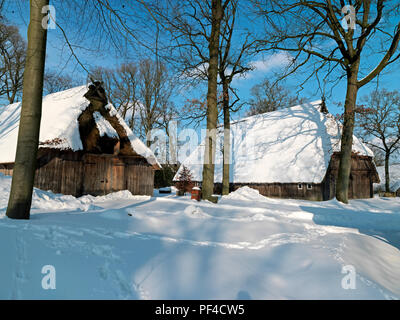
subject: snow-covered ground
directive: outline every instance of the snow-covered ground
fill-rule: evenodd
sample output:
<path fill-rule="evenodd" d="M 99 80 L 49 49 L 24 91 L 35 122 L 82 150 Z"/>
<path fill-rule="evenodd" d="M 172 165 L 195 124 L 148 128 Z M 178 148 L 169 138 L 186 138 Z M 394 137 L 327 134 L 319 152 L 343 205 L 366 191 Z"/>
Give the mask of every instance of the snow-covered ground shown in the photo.
<path fill-rule="evenodd" d="M 400 298 L 400 199 L 377 198 L 351 201 L 350 205 L 344 205 L 334 200 L 326 202 L 272 199 L 260 196 L 256 191 L 245 187 L 223 198 L 216 204 L 205 201 L 197 202 L 189 197 L 178 197 L 173 194 L 157 194 L 153 197 L 133 196 L 128 192 L 121 192 L 101 197 L 86 196 L 79 199 L 35 190 L 31 221 L 14 221 L 4 217 L 11 178 L 0 175 L 0 298 L 51 299 L 210 299 L 389 299 Z M 56 290 L 43 290 L 41 269 L 46 265 L 54 266 L 56 273 Z M 343 289 L 342 282 L 355 284 L 355 289 Z M 355 283 L 350 279 L 352 267 L 355 271 Z"/>

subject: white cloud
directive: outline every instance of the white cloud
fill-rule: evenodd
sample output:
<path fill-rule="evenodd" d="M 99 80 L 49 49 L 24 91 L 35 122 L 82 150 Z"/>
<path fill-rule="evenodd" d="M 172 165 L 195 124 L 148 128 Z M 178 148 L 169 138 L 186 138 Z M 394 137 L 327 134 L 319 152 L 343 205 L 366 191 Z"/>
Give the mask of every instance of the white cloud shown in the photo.
<path fill-rule="evenodd" d="M 292 58 L 290 54 L 286 52 L 281 52 L 268 56 L 263 59 L 251 62 L 251 64 L 254 68 L 254 69 L 253 73 L 257 73 L 259 72 L 266 73 L 276 68 L 282 68 L 287 66 L 290 62 Z"/>
<path fill-rule="evenodd" d="M 257 78 L 262 77 L 267 73 L 275 69 L 280 68 L 284 68 L 290 63 L 293 58 L 289 53 L 285 52 L 277 52 L 279 53 L 272 54 L 250 62 L 249 65 L 253 70 L 241 75 L 237 75 L 234 80 L 236 81 L 245 79 L 245 80 Z M 181 79 L 198 78 L 205 78 L 208 71 L 208 63 L 204 63 L 193 69 L 187 71 L 181 75 Z M 227 70 L 229 74 L 232 69 L 228 68 Z"/>
<path fill-rule="evenodd" d="M 287 66 L 291 61 L 292 57 L 289 53 L 285 52 L 280 52 L 264 57 L 261 59 L 250 62 L 250 66 L 254 69 L 246 73 L 246 74 L 236 78 L 237 80 L 244 79 L 246 80 L 264 76 L 267 73 L 277 68 L 283 68 Z"/>

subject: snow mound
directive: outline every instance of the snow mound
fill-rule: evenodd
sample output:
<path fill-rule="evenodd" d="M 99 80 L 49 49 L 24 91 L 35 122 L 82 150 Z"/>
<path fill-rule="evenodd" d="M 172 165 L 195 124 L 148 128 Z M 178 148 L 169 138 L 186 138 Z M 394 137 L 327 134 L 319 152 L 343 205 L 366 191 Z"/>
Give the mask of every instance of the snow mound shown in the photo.
<path fill-rule="evenodd" d="M 231 193 L 228 195 L 223 196 L 220 201 L 225 202 L 223 201 L 229 200 L 250 201 L 263 201 L 267 200 L 267 198 L 261 195 L 258 190 L 251 188 L 247 186 L 244 186 Z"/>
<path fill-rule="evenodd" d="M 47 191 L 43 191 L 35 188 L 33 193 L 32 204 L 32 209 L 42 209 L 52 211 L 64 210 L 83 211 L 101 209 L 100 207 L 96 207 L 91 203 L 86 203 L 70 195 L 55 194 L 51 192 Z"/>
<path fill-rule="evenodd" d="M 184 214 L 189 217 L 192 218 L 210 218 L 211 216 L 203 212 L 199 207 L 193 205 L 189 205 L 184 211 Z"/>
<path fill-rule="evenodd" d="M 49 191 L 45 191 L 38 189 L 34 188 L 32 198 L 32 209 L 39 209 L 51 211 L 64 211 L 68 210 L 75 211 L 85 211 L 99 209 L 90 202 L 86 202 L 69 195 L 55 194 Z M 0 209 L 3 215 L 5 212 L 8 204 L 8 200 L 11 187 L 11 183 L 12 179 L 10 176 L 5 176 L 0 173 Z"/>
<path fill-rule="evenodd" d="M 101 196 L 97 196 L 87 195 L 81 197 L 78 199 L 84 203 L 86 203 L 101 202 L 119 200 L 141 200 L 143 201 L 148 200 L 152 197 L 148 196 L 134 195 L 128 190 L 123 190 L 121 191 L 120 191 Z"/>
<path fill-rule="evenodd" d="M 35 188 L 34 187 L 32 198 L 32 209 L 38 209 L 50 211 L 76 211 L 85 212 L 91 210 L 103 209 L 95 204 L 108 201 L 135 200 L 144 201 L 150 199 L 150 196 L 142 196 L 132 195 L 130 191 L 126 190 L 108 194 L 104 196 L 97 196 L 87 195 L 79 198 L 69 195 L 55 194 L 50 191 L 45 191 Z M 12 178 L 10 176 L 6 176 L 0 173 L 0 211 L 3 216 L 7 207 L 9 194 L 11 187 L 11 182 Z"/>

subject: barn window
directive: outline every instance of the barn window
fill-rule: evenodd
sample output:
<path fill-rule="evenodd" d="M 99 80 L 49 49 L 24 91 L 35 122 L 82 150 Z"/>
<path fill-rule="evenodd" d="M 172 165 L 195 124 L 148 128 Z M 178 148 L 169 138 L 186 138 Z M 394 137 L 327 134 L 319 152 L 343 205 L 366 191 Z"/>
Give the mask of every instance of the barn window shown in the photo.
<path fill-rule="evenodd" d="M 299 182 L 298 187 L 299 191 L 301 189 L 303 189 L 303 185 L 300 183 Z"/>
<path fill-rule="evenodd" d="M 312 189 L 312 184 L 307 184 L 307 189 L 310 190 Z"/>

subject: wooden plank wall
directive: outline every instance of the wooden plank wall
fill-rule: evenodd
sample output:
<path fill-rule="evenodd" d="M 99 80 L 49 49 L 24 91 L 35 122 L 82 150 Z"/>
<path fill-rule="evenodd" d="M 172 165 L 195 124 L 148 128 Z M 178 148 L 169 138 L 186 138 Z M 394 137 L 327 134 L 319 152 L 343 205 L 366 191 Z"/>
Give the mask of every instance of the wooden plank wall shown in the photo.
<path fill-rule="evenodd" d="M 83 161 L 82 160 L 83 166 L 83 170 L 82 193 L 83 195 L 89 194 L 97 196 L 106 194 L 105 193 L 106 169 L 105 158 L 100 156 L 89 155 L 85 155 Z"/>
<path fill-rule="evenodd" d="M 371 157 L 357 155 L 353 153 L 351 161 L 351 172 L 349 184 L 349 199 L 361 199 L 373 197 L 373 183 L 380 181 Z M 323 182 L 326 186 L 324 191 L 329 190 L 329 193 L 324 193 L 324 200 L 332 199 L 335 195 L 336 185 L 335 187 L 335 182 L 338 176 L 339 160 L 339 154 L 335 153 L 332 157 L 325 177 Z"/>
<path fill-rule="evenodd" d="M 234 191 L 241 187 L 246 186 L 259 190 L 260 194 L 268 197 L 283 198 L 314 200 L 320 201 L 333 199 L 335 196 L 336 187 L 335 185 L 338 174 L 339 160 L 339 154 L 334 154 L 331 159 L 327 172 L 324 179 L 321 184 L 312 183 L 312 189 L 307 189 L 307 183 L 302 183 L 303 189 L 298 189 L 298 183 L 240 183 L 230 184 L 230 191 Z M 373 197 L 373 184 L 378 179 L 375 167 L 371 157 L 355 155 L 352 155 L 351 174 L 349 185 L 349 199 L 360 199 Z M 214 193 L 221 194 L 222 188 L 222 183 L 216 183 L 214 187 Z"/>
<path fill-rule="evenodd" d="M 113 192 L 124 190 L 129 190 L 132 194 L 141 195 L 153 195 L 154 185 L 154 169 L 144 161 L 136 156 L 130 157 L 127 156 L 121 157 L 110 155 L 83 154 L 71 152 L 62 152 L 55 150 L 47 150 L 47 152 L 40 152 L 39 156 L 34 185 L 38 188 L 44 190 L 50 190 L 55 193 L 61 193 L 78 197 L 85 194 L 100 195 L 104 195 Z M 7 175 L 12 175 L 13 168 L 13 164 L 0 164 L 0 172 Z"/>
<path fill-rule="evenodd" d="M 107 187 L 112 192 L 123 190 L 127 189 L 126 185 L 125 176 L 126 172 L 125 171 L 125 167 L 126 165 L 121 159 L 113 157 L 115 158 L 112 158 L 112 164 L 110 165 L 108 170 L 112 170 L 109 174 L 111 178 Z"/>
<path fill-rule="evenodd" d="M 143 195 L 153 195 L 154 181 L 154 171 L 152 167 L 141 165 L 127 165 L 125 168 L 126 174 L 125 172 L 126 182 L 126 187 L 132 194 Z"/>
<path fill-rule="evenodd" d="M 232 184 L 231 182 L 230 187 L 230 192 L 234 191 L 244 186 L 248 186 L 259 191 L 261 195 L 274 198 L 287 198 L 296 199 L 319 200 L 323 200 L 322 195 L 322 185 L 320 184 L 311 183 L 311 189 L 307 189 L 307 183 L 301 183 L 303 187 L 299 190 L 298 183 L 238 183 Z M 221 194 L 222 187 L 222 183 L 215 183 L 214 189 L 214 193 Z"/>
<path fill-rule="evenodd" d="M 48 152 L 39 154 L 38 165 L 36 172 L 34 186 L 37 188 L 44 190 L 50 190 L 55 193 L 60 193 L 69 195 L 80 196 L 82 193 L 82 185 L 83 169 L 82 162 L 80 159 L 81 155 L 79 153 L 69 152 L 62 152 L 55 150 L 49 150 Z"/>
<path fill-rule="evenodd" d="M 132 194 L 139 195 L 153 195 L 154 183 L 154 171 L 152 167 L 138 160 L 137 157 L 120 157 L 105 155 L 97 155 L 87 154 L 84 158 L 84 171 L 83 194 L 103 195 L 112 192 L 123 190 L 129 190 Z"/>

